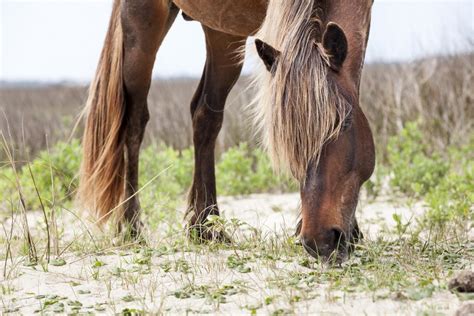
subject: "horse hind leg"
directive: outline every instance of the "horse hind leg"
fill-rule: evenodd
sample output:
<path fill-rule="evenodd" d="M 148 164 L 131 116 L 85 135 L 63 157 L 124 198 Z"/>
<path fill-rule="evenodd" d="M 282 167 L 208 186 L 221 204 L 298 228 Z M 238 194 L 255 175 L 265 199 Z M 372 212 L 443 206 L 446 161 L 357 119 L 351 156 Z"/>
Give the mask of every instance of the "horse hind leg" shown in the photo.
<path fill-rule="evenodd" d="M 138 188 L 139 152 L 144 135 L 146 125 L 149 119 L 149 113 L 147 103 L 148 94 L 151 83 L 152 73 L 157 51 L 179 11 L 169 0 L 164 1 L 152 0 L 123 0 L 122 6 L 122 24 L 124 35 L 124 55 L 123 74 L 126 108 L 125 117 L 126 172 L 125 205 L 123 223 L 129 225 L 131 237 L 135 237 L 139 235 L 142 224 L 139 218 L 140 210 L 140 205 L 137 193 Z"/>
<path fill-rule="evenodd" d="M 204 71 L 200 83 L 191 103 L 191 111 L 193 127 L 193 138 L 195 154 L 195 166 L 192 186 L 189 193 L 187 217 L 189 221 L 188 229 L 192 237 L 197 237 L 198 241 L 212 239 L 222 239 L 225 235 L 216 235 L 213 231 L 206 228 L 204 224 L 208 215 L 219 215 L 216 196 L 215 161 L 214 153 L 216 140 L 223 122 L 224 108 L 227 97 L 240 75 L 243 64 L 238 59 L 239 53 L 245 43 L 246 37 L 231 35 L 216 31 L 203 26 L 206 37 L 207 56 Z"/>

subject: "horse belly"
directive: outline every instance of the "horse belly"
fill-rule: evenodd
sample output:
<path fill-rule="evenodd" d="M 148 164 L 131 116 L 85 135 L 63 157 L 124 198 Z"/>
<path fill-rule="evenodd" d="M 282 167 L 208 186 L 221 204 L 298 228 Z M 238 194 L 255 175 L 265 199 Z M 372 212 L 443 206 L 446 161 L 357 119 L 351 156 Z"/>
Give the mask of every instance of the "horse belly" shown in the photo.
<path fill-rule="evenodd" d="M 216 30 L 235 35 L 248 36 L 254 34 L 260 27 L 265 17 L 268 0 L 214 0 L 172 0 L 186 15 L 208 27 Z"/>

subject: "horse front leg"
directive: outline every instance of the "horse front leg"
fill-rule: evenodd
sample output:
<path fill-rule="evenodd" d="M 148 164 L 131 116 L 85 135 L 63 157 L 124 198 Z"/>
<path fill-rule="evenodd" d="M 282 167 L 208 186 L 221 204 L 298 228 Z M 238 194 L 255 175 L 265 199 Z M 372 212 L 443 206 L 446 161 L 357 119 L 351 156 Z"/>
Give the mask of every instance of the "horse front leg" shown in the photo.
<path fill-rule="evenodd" d="M 207 53 L 206 65 L 198 88 L 191 103 L 191 111 L 193 127 L 193 136 L 195 155 L 195 166 L 192 186 L 189 193 L 187 216 L 189 221 L 188 230 L 192 237 L 197 237 L 198 241 L 219 239 L 224 240 L 225 236 L 206 226 L 206 220 L 209 215 L 219 215 L 217 201 L 215 167 L 215 146 L 217 137 L 222 126 L 225 103 L 228 95 L 241 73 L 242 65 L 238 60 L 238 54 L 245 42 L 245 37 L 231 35 L 216 31 L 203 26 L 206 35 Z"/>

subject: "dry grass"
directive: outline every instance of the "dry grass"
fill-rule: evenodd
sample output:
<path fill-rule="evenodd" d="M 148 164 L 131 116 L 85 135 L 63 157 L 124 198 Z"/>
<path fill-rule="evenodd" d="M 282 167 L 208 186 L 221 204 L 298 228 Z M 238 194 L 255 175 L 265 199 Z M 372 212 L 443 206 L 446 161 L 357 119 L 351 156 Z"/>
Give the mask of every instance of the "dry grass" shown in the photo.
<path fill-rule="evenodd" d="M 407 121 L 420 120 L 424 134 L 431 137 L 426 141 L 438 149 L 443 149 L 448 145 L 461 145 L 473 136 L 474 112 L 474 90 L 472 86 L 474 70 L 474 53 L 456 56 L 433 58 L 402 64 L 375 64 L 366 66 L 361 89 L 361 103 L 370 122 L 375 136 L 379 154 L 383 154 L 389 137 L 397 133 Z M 75 119 L 85 102 L 87 89 L 82 86 L 67 86 L 56 85 L 43 87 L 16 87 L 0 88 L 0 131 L 7 135 L 11 134 L 11 139 L 17 149 L 22 143 L 32 156 L 41 149 L 45 149 L 47 140 L 50 144 L 69 138 Z M 192 129 L 189 108 L 190 101 L 198 83 L 198 79 L 171 79 L 169 80 L 155 80 L 152 86 L 149 99 L 151 119 L 147 129 L 146 142 L 162 142 L 181 150 L 192 145 Z M 254 135 L 245 105 L 249 104 L 256 92 L 245 88 L 249 78 L 241 78 L 228 100 L 224 124 L 217 145 L 218 152 L 244 141 L 254 145 L 259 141 Z"/>
<path fill-rule="evenodd" d="M 426 141 L 434 149 L 443 151 L 448 145 L 458 146 L 466 143 L 473 136 L 474 118 L 474 90 L 472 86 L 474 71 L 474 54 L 456 56 L 432 58 L 406 64 L 386 64 L 370 65 L 366 69 L 362 83 L 361 103 L 370 122 L 376 141 L 380 153 L 384 152 L 389 137 L 399 132 L 406 121 L 420 120 L 420 126 L 425 135 L 430 135 Z"/>

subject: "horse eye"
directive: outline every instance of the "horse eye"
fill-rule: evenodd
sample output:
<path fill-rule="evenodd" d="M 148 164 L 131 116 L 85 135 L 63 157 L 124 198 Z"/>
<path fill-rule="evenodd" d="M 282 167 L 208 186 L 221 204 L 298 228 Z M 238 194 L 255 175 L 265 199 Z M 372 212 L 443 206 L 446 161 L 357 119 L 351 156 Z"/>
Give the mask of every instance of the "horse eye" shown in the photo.
<path fill-rule="evenodd" d="M 353 119 L 353 116 L 351 111 L 346 117 L 342 125 L 342 131 L 346 131 L 347 129 L 351 127 Z"/>

